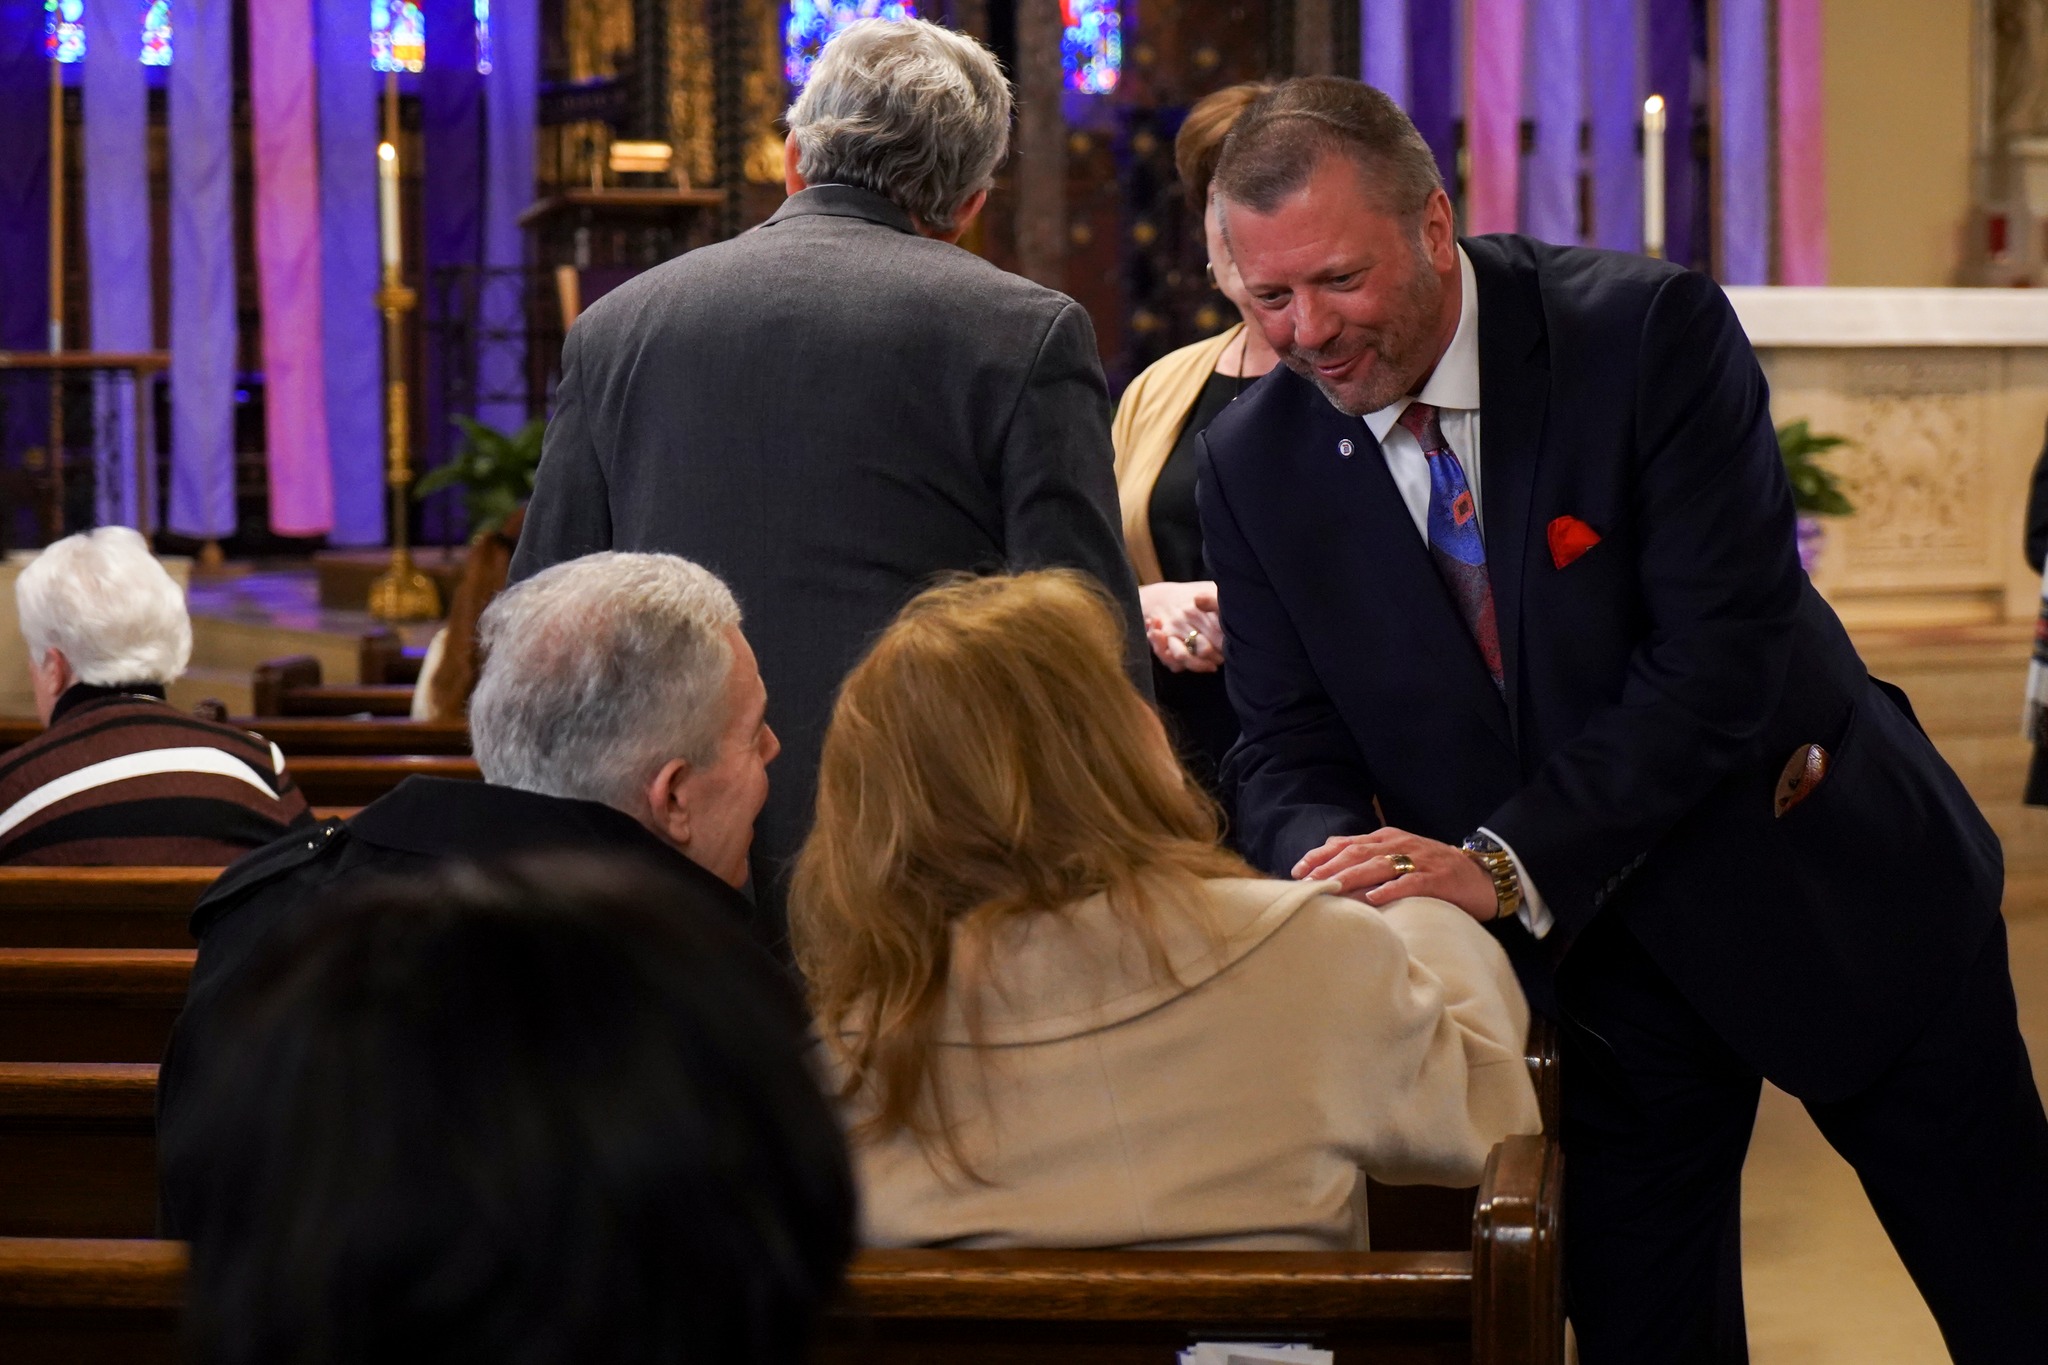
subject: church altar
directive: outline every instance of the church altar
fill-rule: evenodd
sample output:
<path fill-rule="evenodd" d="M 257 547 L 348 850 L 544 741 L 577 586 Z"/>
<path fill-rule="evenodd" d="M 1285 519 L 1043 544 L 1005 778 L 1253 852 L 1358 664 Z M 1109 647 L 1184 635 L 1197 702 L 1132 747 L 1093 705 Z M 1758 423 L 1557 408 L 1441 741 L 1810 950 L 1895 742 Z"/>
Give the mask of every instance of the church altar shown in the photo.
<path fill-rule="evenodd" d="M 2032 622 L 2038 610 L 2040 582 L 2021 555 L 2025 502 L 2048 411 L 2048 290 L 1734 287 L 1726 290 L 1771 382 L 1773 421 L 1809 420 L 1815 432 L 1839 434 L 1852 442 L 1821 457 L 1841 477 L 1856 514 L 1828 521 L 1827 544 L 1813 580 L 1853 630 Z"/>

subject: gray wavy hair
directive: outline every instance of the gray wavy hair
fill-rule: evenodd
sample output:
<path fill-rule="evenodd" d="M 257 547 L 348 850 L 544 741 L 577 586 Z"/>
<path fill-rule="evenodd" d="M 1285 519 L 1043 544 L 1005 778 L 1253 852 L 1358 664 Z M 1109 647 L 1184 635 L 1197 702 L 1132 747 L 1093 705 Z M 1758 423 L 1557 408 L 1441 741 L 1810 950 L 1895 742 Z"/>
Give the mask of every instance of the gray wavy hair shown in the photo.
<path fill-rule="evenodd" d="M 798 170 L 808 184 L 854 184 L 885 196 L 933 231 L 951 232 L 971 196 L 991 186 L 996 169 L 1007 155 L 1012 104 L 1011 86 L 991 52 L 975 40 L 926 21 L 869 19 L 853 22 L 828 42 L 786 118 L 798 149 Z"/>
<path fill-rule="evenodd" d="M 725 629 L 740 625 L 741 610 L 727 586 L 712 573 L 687 559 L 665 554 L 603 552 L 558 564 L 502 592 L 479 618 L 479 642 L 485 656 L 468 712 L 475 756 L 486 781 L 527 791 L 597 801 L 632 813 L 645 805 L 645 786 L 668 760 L 679 758 L 699 767 L 713 763 L 728 719 L 722 699 L 734 656 Z"/>

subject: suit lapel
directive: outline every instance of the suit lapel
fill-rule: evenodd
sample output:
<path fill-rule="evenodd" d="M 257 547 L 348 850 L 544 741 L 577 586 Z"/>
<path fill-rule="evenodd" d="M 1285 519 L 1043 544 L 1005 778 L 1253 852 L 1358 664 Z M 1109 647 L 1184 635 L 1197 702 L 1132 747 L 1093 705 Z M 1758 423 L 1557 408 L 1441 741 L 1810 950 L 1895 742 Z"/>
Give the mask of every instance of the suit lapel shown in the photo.
<path fill-rule="evenodd" d="M 1516 720 L 1524 571 L 1529 556 L 1534 483 L 1543 440 L 1550 380 L 1547 341 L 1534 281 L 1519 279 L 1497 244 L 1480 238 L 1464 240 L 1477 283 L 1481 393 L 1481 485 L 1487 545 L 1487 566 L 1494 593 L 1510 722 Z"/>
<path fill-rule="evenodd" d="M 1343 606 L 1343 617 L 1427 670 L 1433 689 L 1456 696 L 1512 753 L 1513 743 L 1506 712 L 1477 647 L 1388 470 L 1383 452 L 1362 419 L 1344 415 L 1301 380 L 1311 400 L 1308 449 L 1293 453 L 1299 464 L 1314 540 L 1332 549 L 1327 562 L 1336 570 L 1327 588 Z"/>

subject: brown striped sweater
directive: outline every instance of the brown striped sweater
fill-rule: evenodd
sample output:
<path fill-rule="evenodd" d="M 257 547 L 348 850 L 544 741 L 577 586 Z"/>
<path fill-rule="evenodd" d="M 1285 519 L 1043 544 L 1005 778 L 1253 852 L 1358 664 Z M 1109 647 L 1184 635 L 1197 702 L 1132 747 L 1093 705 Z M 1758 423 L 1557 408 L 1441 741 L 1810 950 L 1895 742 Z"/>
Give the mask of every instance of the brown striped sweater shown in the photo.
<path fill-rule="evenodd" d="M 80 684 L 60 697 L 49 727 L 39 738 L 0 755 L 0 865 L 164 865 L 221 866 L 313 819 L 307 803 L 289 776 L 281 752 L 258 735 L 182 714 L 154 694 L 162 689 L 111 689 Z"/>

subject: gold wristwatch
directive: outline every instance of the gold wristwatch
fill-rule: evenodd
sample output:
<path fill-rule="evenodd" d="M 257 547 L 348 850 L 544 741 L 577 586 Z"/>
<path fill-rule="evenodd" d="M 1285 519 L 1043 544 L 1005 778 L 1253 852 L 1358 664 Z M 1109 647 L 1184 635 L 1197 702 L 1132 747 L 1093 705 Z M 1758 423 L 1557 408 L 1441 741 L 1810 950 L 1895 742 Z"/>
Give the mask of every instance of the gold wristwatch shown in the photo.
<path fill-rule="evenodd" d="M 1504 918 L 1515 913 L 1521 906 L 1524 898 L 1520 879 L 1511 856 L 1498 842 L 1482 834 L 1475 834 L 1462 841 L 1461 849 L 1487 873 L 1493 882 L 1497 906 L 1496 918 Z"/>

